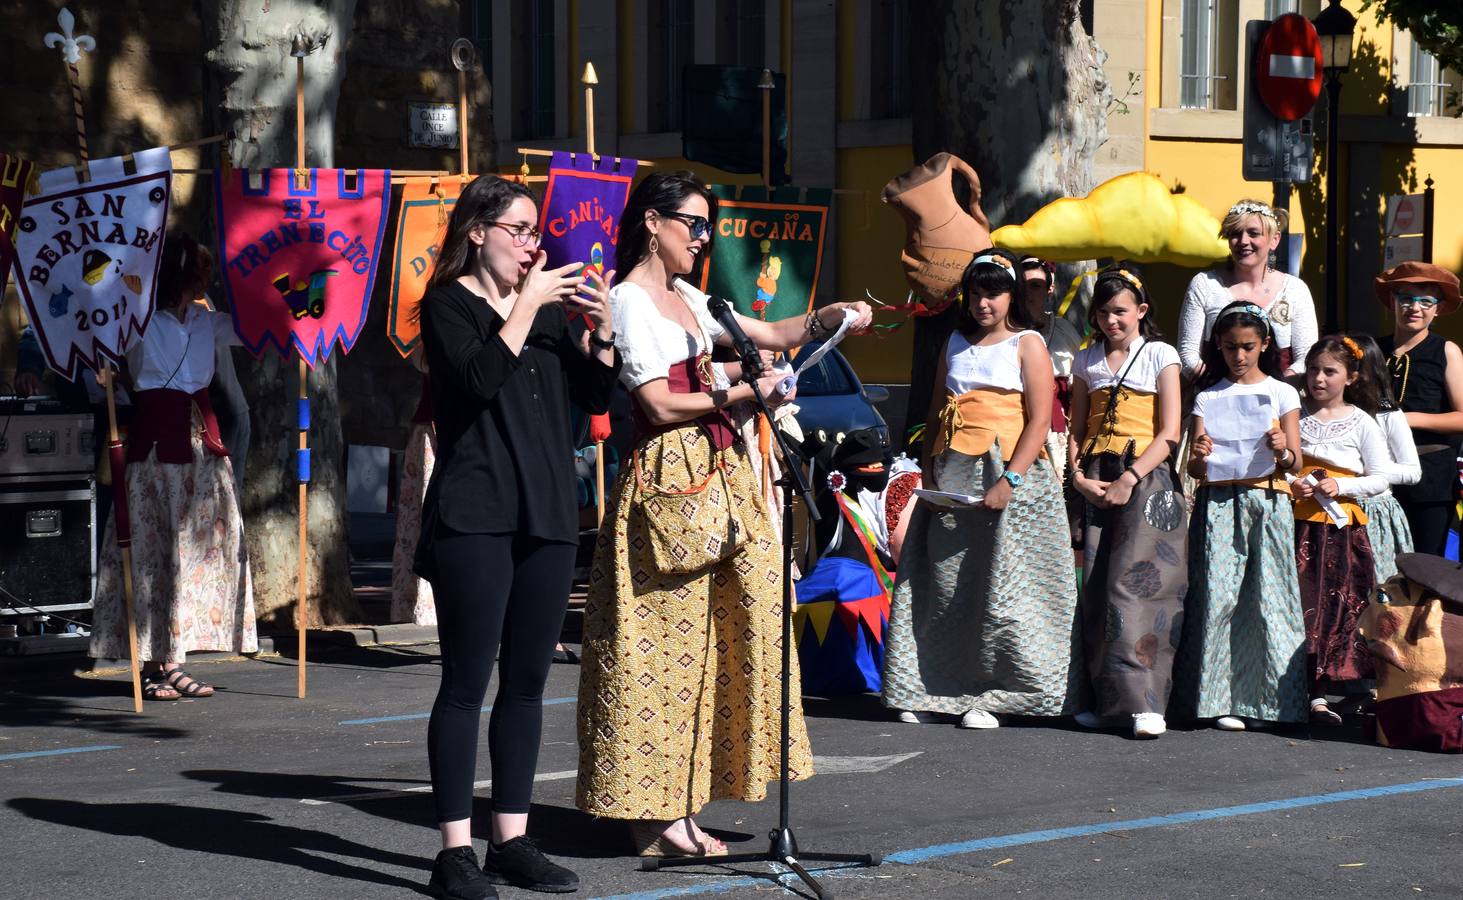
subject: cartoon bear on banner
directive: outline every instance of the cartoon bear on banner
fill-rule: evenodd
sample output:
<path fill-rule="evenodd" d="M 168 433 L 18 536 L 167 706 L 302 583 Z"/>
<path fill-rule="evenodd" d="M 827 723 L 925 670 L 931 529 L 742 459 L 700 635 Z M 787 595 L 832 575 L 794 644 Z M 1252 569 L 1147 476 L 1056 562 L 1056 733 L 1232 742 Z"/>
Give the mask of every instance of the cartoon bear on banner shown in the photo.
<path fill-rule="evenodd" d="M 1378 743 L 1393 748 L 1454 753 L 1463 752 L 1463 567 L 1451 560 L 1427 554 L 1413 553 L 1397 556 L 1398 574 L 1383 584 L 1360 619 L 1358 628 L 1374 658 L 1377 681 L 1376 725 Z"/>
<path fill-rule="evenodd" d="M 348 353 L 364 326 L 389 209 L 390 170 L 309 169 L 306 186 L 298 187 L 294 170 L 268 169 L 255 172 L 240 169 L 229 178 L 215 178 L 222 270 L 236 329 L 243 343 L 257 358 L 269 343 L 286 357 L 292 344 L 311 367 L 328 354 L 337 340 Z"/>
<path fill-rule="evenodd" d="M 126 157 L 99 160 L 89 163 L 90 180 L 79 184 L 74 168 L 53 169 L 40 175 L 38 193 L 23 204 L 16 235 L 18 281 L 31 323 L 35 328 L 50 368 L 73 380 L 80 364 L 98 370 L 109 359 L 119 364 L 130 343 L 144 331 L 152 315 L 155 284 L 170 197 L 171 165 L 168 148 L 156 148 Z"/>

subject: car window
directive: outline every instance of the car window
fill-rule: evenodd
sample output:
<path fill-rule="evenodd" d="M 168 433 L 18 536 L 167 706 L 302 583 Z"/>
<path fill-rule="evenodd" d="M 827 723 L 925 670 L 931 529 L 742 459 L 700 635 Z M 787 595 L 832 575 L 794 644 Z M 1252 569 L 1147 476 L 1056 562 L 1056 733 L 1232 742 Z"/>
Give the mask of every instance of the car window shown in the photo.
<path fill-rule="evenodd" d="M 832 351 L 812 367 L 799 375 L 798 394 L 805 397 L 853 394 L 856 390 L 853 382 L 839 356 L 837 351 Z"/>

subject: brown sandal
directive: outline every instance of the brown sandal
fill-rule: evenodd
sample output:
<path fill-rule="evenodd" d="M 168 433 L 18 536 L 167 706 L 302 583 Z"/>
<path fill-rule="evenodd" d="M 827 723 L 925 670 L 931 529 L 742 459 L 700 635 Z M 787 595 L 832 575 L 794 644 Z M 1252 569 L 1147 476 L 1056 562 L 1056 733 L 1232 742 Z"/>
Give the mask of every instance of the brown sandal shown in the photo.
<path fill-rule="evenodd" d="M 729 852 L 725 844 L 713 838 L 714 844 L 710 842 L 696 842 L 697 850 L 687 850 L 673 843 L 665 833 L 667 826 L 665 822 L 646 820 L 633 820 L 628 823 L 633 843 L 638 855 L 642 857 L 676 858 L 681 857 L 714 857 L 725 856 Z"/>
<path fill-rule="evenodd" d="M 194 698 L 205 698 L 213 696 L 215 692 L 213 686 L 192 676 L 179 667 L 166 674 L 165 678 L 166 684 L 183 696 Z M 187 685 L 180 684 L 185 679 L 187 680 Z"/>

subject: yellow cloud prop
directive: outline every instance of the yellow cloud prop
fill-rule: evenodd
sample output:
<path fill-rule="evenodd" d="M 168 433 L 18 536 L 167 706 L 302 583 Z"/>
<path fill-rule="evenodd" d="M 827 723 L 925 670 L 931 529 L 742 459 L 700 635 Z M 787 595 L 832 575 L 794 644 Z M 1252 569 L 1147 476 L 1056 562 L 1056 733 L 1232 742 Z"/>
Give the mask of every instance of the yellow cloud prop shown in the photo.
<path fill-rule="evenodd" d="M 1165 262 L 1200 268 L 1229 256 L 1227 243 L 1217 236 L 1221 224 L 1206 208 L 1185 194 L 1174 194 L 1156 177 L 1143 171 L 1116 176 L 1095 188 L 1086 198 L 1062 198 L 1046 205 L 1023 224 L 998 228 L 991 236 L 996 246 L 1058 262 L 1069 262 L 1108 257 L 1144 263 Z"/>

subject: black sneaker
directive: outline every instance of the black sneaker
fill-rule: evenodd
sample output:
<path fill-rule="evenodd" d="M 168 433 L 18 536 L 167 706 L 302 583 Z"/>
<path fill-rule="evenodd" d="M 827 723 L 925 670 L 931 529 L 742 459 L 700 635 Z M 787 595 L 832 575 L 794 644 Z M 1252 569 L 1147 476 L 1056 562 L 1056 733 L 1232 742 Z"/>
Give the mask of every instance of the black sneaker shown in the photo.
<path fill-rule="evenodd" d="M 437 855 L 427 889 L 432 896 L 441 900 L 497 900 L 498 894 L 493 882 L 479 869 L 476 856 L 471 847 L 464 846 L 443 850 Z"/>
<path fill-rule="evenodd" d="M 497 847 L 490 841 L 486 850 L 483 871 L 487 879 L 495 884 L 506 884 L 530 890 L 549 893 L 564 893 L 576 891 L 579 886 L 578 876 L 573 872 L 548 860 L 529 837 L 519 836 Z"/>

